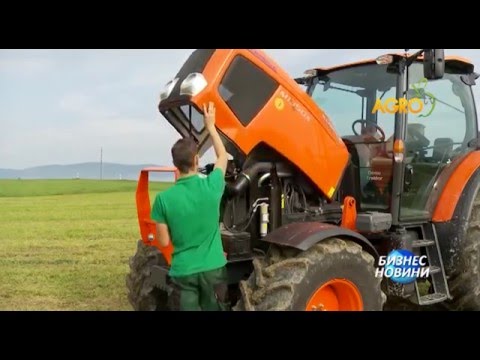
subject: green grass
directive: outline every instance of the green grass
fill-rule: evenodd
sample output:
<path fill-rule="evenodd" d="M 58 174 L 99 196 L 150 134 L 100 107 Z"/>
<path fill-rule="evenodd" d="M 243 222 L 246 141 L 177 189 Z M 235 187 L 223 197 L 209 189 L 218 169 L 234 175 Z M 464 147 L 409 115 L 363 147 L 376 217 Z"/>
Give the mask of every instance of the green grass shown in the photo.
<path fill-rule="evenodd" d="M 0 197 L 23 197 L 53 195 L 80 194 L 123 192 L 131 192 L 136 190 L 137 181 L 115 180 L 105 180 L 101 181 L 97 180 L 0 180 Z M 164 188 L 164 183 L 158 182 L 151 182 L 150 185 L 151 190 L 158 191 Z"/>
<path fill-rule="evenodd" d="M 12 180 L 0 182 L 0 310 L 131 310 L 126 294 L 125 277 L 128 271 L 128 259 L 134 254 L 139 233 L 135 203 L 136 182 L 120 181 L 54 180 L 47 181 Z M 168 184 L 152 183 L 151 194 L 166 188 Z"/>

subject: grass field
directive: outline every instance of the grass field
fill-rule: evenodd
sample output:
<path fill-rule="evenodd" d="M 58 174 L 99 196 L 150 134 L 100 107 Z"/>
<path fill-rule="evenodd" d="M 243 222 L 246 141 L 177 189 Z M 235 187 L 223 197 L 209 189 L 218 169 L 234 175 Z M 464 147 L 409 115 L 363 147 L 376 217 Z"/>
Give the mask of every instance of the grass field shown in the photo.
<path fill-rule="evenodd" d="M 125 277 L 128 271 L 128 259 L 134 254 L 139 233 L 136 215 L 135 198 L 136 181 L 50 180 L 0 180 L 0 310 L 131 310 L 126 296 Z M 162 183 L 151 183 L 150 187 L 152 196 L 169 185 Z"/>

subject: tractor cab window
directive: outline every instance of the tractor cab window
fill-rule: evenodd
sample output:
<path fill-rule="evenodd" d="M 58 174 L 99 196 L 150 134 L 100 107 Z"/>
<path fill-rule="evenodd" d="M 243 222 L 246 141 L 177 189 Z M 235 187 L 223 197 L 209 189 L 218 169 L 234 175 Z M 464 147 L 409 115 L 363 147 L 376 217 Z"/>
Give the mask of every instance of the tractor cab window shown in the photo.
<path fill-rule="evenodd" d="M 315 102 L 326 114 L 339 134 L 346 144 L 352 157 L 352 162 L 350 166 L 353 166 L 358 179 L 354 185 L 358 190 L 357 194 L 360 199 L 359 205 L 362 210 L 383 210 L 387 211 L 390 205 L 391 184 L 393 165 L 393 158 L 388 153 L 389 143 L 393 143 L 393 135 L 395 123 L 395 114 L 390 111 L 374 111 L 377 100 L 383 101 L 396 98 L 396 74 L 387 71 L 387 65 L 370 64 L 342 69 L 320 76 L 317 81 L 308 91 Z"/>
<path fill-rule="evenodd" d="M 460 75 L 451 70 L 447 66 L 445 76 L 441 79 L 427 81 L 423 76 L 423 64 L 415 63 L 409 68 L 409 87 L 408 96 L 409 102 L 416 102 L 413 111 L 409 111 L 407 121 L 407 133 L 405 141 L 406 159 L 406 164 L 408 168 L 409 184 L 405 189 L 401 200 L 401 210 L 400 217 L 405 220 L 422 217 L 428 218 L 431 214 L 427 212 L 426 205 L 434 184 L 442 170 L 458 157 L 471 150 L 468 146 L 469 141 L 477 137 L 477 123 L 473 97 L 471 87 L 463 82 Z"/>
<path fill-rule="evenodd" d="M 316 103 L 326 114 L 334 126 L 336 131 L 341 137 L 354 135 L 352 125 L 355 120 L 364 118 L 365 113 L 364 106 L 365 99 L 356 92 L 363 89 L 356 87 L 349 87 L 342 84 L 336 84 L 333 88 L 331 81 L 325 80 L 319 80 L 312 95 L 313 99 Z"/>
<path fill-rule="evenodd" d="M 387 142 L 393 141 L 393 138 L 395 126 L 395 115 L 384 109 L 384 111 L 375 111 L 375 121 L 385 134 Z M 397 95 L 396 92 L 396 87 L 392 87 L 383 91 L 377 90 L 376 101 L 385 101 L 388 99 L 395 99 Z"/>
<path fill-rule="evenodd" d="M 244 126 L 248 126 L 258 114 L 274 94 L 278 87 L 278 83 L 260 68 L 248 59 L 239 55 L 233 59 L 222 80 L 218 88 L 218 92 L 233 113 Z"/>

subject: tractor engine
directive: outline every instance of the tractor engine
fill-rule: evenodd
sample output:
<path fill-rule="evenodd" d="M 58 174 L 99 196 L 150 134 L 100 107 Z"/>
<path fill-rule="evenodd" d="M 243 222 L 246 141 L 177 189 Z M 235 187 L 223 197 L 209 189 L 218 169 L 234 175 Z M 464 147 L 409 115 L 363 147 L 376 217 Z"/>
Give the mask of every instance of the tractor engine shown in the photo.
<path fill-rule="evenodd" d="M 226 175 L 226 187 L 221 206 L 222 235 L 225 249 L 230 260 L 245 260 L 253 258 L 256 252 L 265 252 L 268 244 L 262 241 L 265 236 L 282 225 L 297 222 L 313 221 L 330 222 L 336 224 L 340 223 L 342 214 L 341 204 L 335 200 L 331 202 L 319 192 L 308 178 L 288 160 L 280 156 L 270 148 L 263 146 L 257 149 L 248 157 L 248 161 L 241 166 L 236 165 L 234 159 L 230 163 L 230 168 Z"/>

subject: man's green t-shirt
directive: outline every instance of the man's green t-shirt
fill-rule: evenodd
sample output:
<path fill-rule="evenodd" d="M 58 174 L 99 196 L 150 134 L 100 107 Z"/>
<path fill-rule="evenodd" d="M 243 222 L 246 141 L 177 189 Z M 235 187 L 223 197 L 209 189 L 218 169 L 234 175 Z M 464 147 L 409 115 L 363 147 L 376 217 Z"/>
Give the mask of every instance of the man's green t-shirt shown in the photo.
<path fill-rule="evenodd" d="M 174 249 L 170 271 L 172 277 L 184 276 L 217 269 L 225 265 L 227 261 L 224 254 L 219 226 L 220 203 L 224 190 L 225 182 L 222 169 L 216 169 L 207 176 L 198 174 L 178 179 L 175 185 L 157 195 L 152 208 L 151 217 L 156 222 L 166 224 L 169 229 L 171 239 Z"/>

